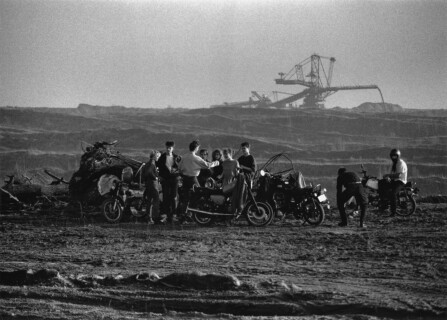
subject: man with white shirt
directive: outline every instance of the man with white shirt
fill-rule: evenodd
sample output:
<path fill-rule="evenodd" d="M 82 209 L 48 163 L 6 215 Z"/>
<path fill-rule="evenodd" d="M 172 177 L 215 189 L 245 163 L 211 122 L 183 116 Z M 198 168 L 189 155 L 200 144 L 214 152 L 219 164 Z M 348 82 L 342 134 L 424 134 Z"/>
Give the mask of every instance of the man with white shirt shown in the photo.
<path fill-rule="evenodd" d="M 193 186 L 200 186 L 197 178 L 199 175 L 201 169 L 209 169 L 219 165 L 219 161 L 208 162 L 195 154 L 199 149 L 200 145 L 198 141 L 195 140 L 190 143 L 189 148 L 190 152 L 183 156 L 182 157 L 178 165 L 183 179 L 182 188 L 182 193 L 178 196 L 180 196 L 180 201 L 178 211 L 181 216 L 179 220 L 185 221 L 186 217 L 186 209 L 185 205 L 190 192 L 193 188 Z"/>
<path fill-rule="evenodd" d="M 200 145 L 198 141 L 195 140 L 190 143 L 189 148 L 190 152 L 184 156 L 182 158 L 179 164 L 179 169 L 182 174 L 183 178 L 183 186 L 184 190 L 190 190 L 195 185 L 199 186 L 197 178 L 199 175 L 201 169 L 209 169 L 219 165 L 219 161 L 208 162 L 195 154 L 199 149 Z"/>
<path fill-rule="evenodd" d="M 391 216 L 395 216 L 396 212 L 397 198 L 398 194 L 401 189 L 407 182 L 407 173 L 408 171 L 406 163 L 401 159 L 401 154 L 400 150 L 396 149 L 392 149 L 390 153 L 390 157 L 392 161 L 392 166 L 389 174 L 386 174 L 382 177 L 390 182 L 390 198 Z"/>

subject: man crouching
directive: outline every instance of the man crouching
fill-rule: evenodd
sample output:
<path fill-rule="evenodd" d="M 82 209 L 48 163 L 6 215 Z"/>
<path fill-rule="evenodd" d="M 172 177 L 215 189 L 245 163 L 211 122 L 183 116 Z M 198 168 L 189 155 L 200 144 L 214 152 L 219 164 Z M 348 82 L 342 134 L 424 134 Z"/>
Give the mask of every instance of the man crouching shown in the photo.
<path fill-rule="evenodd" d="M 361 180 L 357 174 L 353 172 L 347 172 L 345 168 L 339 168 L 338 170 L 337 187 L 336 185 L 337 193 L 337 205 L 340 213 L 341 221 L 338 225 L 344 227 L 342 226 L 347 226 L 347 217 L 345 209 L 345 204 L 353 195 L 355 198 L 357 203 L 360 207 L 361 211 L 360 220 L 360 227 L 365 229 L 364 220 L 366 211 L 366 207 L 368 200 L 366 192 L 361 182 Z M 346 188 L 342 191 L 342 187 Z"/>

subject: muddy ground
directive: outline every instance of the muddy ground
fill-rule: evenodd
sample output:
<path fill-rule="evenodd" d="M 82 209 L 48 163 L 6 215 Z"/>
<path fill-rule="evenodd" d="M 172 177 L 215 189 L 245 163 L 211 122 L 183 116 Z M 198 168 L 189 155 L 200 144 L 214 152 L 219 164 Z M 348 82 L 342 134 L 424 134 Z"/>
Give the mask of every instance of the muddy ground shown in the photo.
<path fill-rule="evenodd" d="M 250 227 L 244 220 L 231 226 L 219 225 L 203 228 L 194 225 L 170 226 L 149 226 L 143 221 L 132 221 L 115 225 L 107 224 L 99 217 L 82 220 L 56 213 L 10 213 L 0 215 L 0 319 L 254 319 L 265 318 L 288 319 L 294 317 L 302 319 L 445 319 L 447 315 L 447 206 L 442 204 L 423 204 L 413 216 L 391 218 L 369 213 L 366 231 L 358 228 L 357 217 L 352 218 L 348 228 L 338 228 L 338 212 L 332 211 L 320 227 L 311 227 L 291 219 L 263 228 Z"/>

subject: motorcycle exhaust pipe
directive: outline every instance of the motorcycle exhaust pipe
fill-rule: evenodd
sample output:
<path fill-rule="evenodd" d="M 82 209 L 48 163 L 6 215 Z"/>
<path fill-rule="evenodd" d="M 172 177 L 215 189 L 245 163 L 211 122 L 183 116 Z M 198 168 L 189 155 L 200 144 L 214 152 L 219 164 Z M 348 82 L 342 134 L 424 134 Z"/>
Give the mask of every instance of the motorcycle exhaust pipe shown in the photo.
<path fill-rule="evenodd" d="M 189 212 L 201 213 L 203 214 L 215 216 L 233 216 L 233 214 L 227 213 L 217 213 L 205 211 L 191 208 L 187 207 L 186 211 Z"/>

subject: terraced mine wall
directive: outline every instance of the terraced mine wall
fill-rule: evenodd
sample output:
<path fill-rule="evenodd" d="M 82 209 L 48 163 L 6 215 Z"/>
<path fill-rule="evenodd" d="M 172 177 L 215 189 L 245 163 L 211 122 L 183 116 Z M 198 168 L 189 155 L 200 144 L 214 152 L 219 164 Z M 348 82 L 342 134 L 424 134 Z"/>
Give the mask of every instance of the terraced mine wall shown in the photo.
<path fill-rule="evenodd" d="M 421 195 L 447 194 L 447 110 L 404 110 L 400 112 L 362 112 L 344 109 L 312 110 L 244 109 L 230 107 L 210 109 L 145 109 L 81 105 L 77 108 L 22 108 L 0 107 L 0 173 L 4 176 L 15 171 L 26 172 L 38 182 L 45 183 L 46 176 L 43 172 L 44 167 L 68 179 L 77 170 L 82 152 L 81 141 L 90 142 L 120 140 L 117 149 L 124 154 L 142 161 L 146 160 L 150 149 L 164 149 L 165 140 L 175 140 L 176 152 L 182 154 L 187 152 L 188 144 L 194 139 L 199 139 L 203 147 L 212 150 L 216 148 L 231 147 L 237 150 L 241 142 L 248 141 L 252 144 L 252 153 L 260 165 L 275 153 L 286 152 L 293 161 L 295 168 L 303 173 L 308 183 L 321 183 L 328 189 L 330 197 L 335 195 L 335 180 L 338 167 L 345 166 L 350 170 L 360 171 L 360 164 L 364 164 L 369 174 L 379 176 L 387 172 L 389 165 L 388 153 L 391 148 L 399 147 L 409 168 L 409 180 L 415 181 L 421 189 Z"/>

